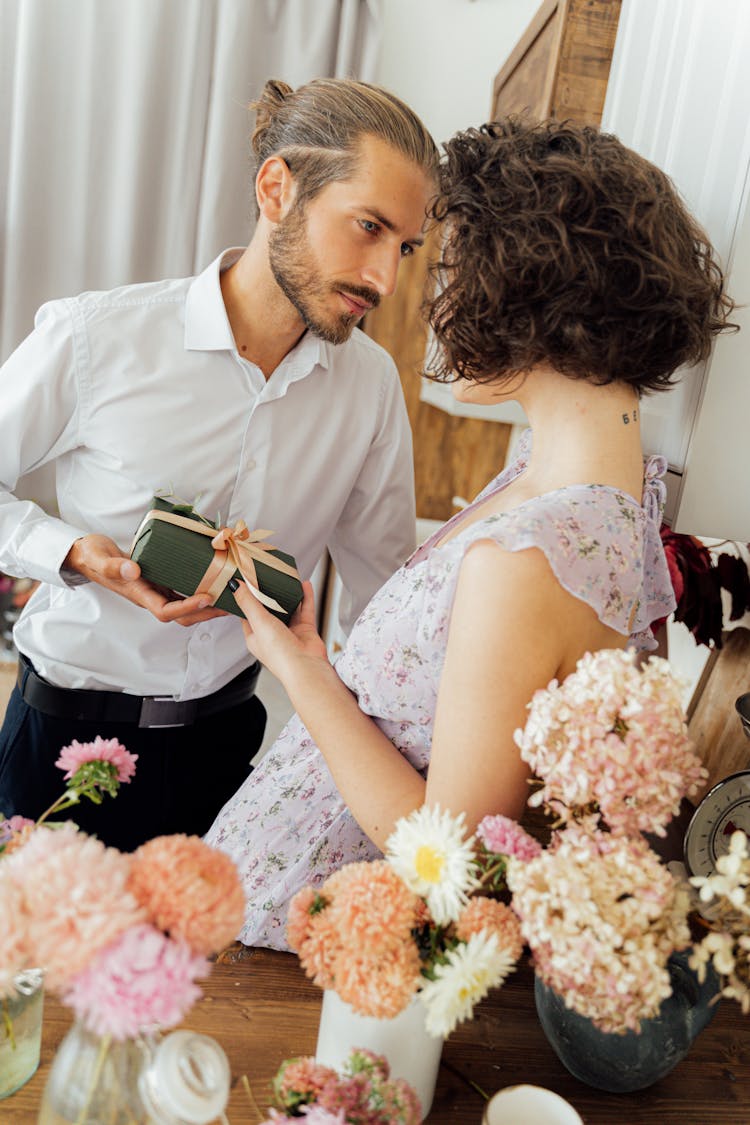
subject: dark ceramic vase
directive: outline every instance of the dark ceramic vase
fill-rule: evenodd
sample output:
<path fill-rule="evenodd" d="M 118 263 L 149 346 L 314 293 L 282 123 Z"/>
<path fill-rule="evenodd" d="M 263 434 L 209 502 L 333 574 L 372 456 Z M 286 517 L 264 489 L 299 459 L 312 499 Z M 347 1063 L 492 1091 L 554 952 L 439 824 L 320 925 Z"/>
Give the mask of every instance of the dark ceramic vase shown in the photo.
<path fill-rule="evenodd" d="M 719 991 L 718 979 L 710 966 L 704 984 L 699 984 L 696 973 L 688 968 L 689 950 L 671 955 L 668 965 L 673 992 L 662 1004 L 658 1016 L 641 1021 L 640 1034 L 629 1031 L 622 1035 L 601 1032 L 589 1019 L 566 1007 L 561 997 L 537 978 L 535 982 L 535 998 L 538 1015 L 548 1040 L 563 1064 L 573 1076 L 592 1087 L 614 1093 L 627 1093 L 648 1087 L 671 1071 L 687 1054 L 693 1041 L 714 1016 L 717 1005 L 711 1002 Z"/>

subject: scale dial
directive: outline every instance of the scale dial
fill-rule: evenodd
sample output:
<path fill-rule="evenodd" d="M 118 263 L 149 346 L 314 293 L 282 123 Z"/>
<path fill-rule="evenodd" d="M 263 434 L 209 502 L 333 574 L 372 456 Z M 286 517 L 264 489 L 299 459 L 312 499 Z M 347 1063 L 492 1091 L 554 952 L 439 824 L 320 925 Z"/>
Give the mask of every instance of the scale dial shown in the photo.
<path fill-rule="evenodd" d="M 686 867 L 691 875 L 709 876 L 716 872 L 716 860 L 728 852 L 732 833 L 736 830 L 743 830 L 750 839 L 750 769 L 728 776 L 714 786 L 699 803 L 691 819 L 684 837 L 684 855 Z"/>

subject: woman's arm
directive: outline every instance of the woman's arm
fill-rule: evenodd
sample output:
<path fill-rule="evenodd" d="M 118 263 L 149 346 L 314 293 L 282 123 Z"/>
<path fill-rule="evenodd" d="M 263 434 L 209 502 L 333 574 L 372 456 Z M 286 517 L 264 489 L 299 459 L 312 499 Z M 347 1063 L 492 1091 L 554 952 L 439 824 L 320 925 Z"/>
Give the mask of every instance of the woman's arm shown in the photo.
<path fill-rule="evenodd" d="M 471 830 L 486 813 L 499 812 L 519 817 L 528 793 L 527 772 L 513 740 L 513 731 L 525 722 L 527 705 L 534 691 L 556 675 L 566 675 L 586 648 L 618 643 L 617 635 L 600 624 L 592 608 L 560 588 L 542 552 L 532 549 L 517 553 L 504 551 L 491 541 L 480 541 L 465 554 L 458 579 L 437 706 L 427 783 L 360 707 L 326 658 L 325 647 L 315 631 L 310 589 L 291 629 L 276 621 L 242 586 L 235 595 L 248 620 L 246 634 L 249 648 L 282 681 L 292 702 L 323 755 L 342 796 L 365 833 L 382 849 L 397 819 L 428 801 L 455 812 L 464 811 Z"/>

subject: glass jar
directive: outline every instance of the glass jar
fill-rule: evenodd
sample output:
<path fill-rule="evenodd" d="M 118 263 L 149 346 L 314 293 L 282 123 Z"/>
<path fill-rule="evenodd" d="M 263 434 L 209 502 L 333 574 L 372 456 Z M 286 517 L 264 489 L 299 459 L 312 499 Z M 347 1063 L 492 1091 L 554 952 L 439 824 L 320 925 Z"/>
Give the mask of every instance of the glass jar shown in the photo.
<path fill-rule="evenodd" d="M 87 1030 L 81 1022 L 76 1022 L 63 1040 L 54 1058 L 42 1099 L 37 1125 L 133 1125 L 141 1125 L 145 1116 L 138 1089 L 138 1080 L 147 1055 L 147 1044 L 139 1040 L 114 1041 L 110 1036 L 99 1036 Z"/>
<path fill-rule="evenodd" d="M 164 1037 L 156 1046 L 147 1065 L 141 1073 L 139 1087 L 148 1125 L 208 1125 L 223 1114 L 228 1101 L 230 1086 L 230 1068 L 226 1055 L 220 1045 L 211 1037 L 186 1030 L 176 1030 Z"/>
<path fill-rule="evenodd" d="M 14 979 L 15 993 L 0 1000 L 0 1099 L 10 1096 L 30 1079 L 39 1065 L 43 1008 L 43 975 L 41 970 L 33 969 L 18 974 Z"/>
<path fill-rule="evenodd" d="M 61 1044 L 55 1057 L 43 1096 L 38 1125 L 130 1125 L 208 1125 L 222 1115 L 229 1097 L 230 1069 L 225 1053 L 217 1042 L 209 1037 L 185 1030 L 173 1031 L 160 1040 L 143 1039 L 118 1042 L 92 1034 L 80 1023 L 76 1023 Z"/>

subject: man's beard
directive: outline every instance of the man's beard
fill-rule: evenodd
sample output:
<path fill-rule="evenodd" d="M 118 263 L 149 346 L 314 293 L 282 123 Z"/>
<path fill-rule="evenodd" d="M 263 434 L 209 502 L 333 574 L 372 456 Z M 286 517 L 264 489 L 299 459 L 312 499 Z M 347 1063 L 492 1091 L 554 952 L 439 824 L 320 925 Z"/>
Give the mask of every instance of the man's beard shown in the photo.
<path fill-rule="evenodd" d="M 380 295 L 374 290 L 345 283 L 324 283 L 308 243 L 304 208 L 294 206 L 286 218 L 278 224 L 269 237 L 269 263 L 274 277 L 281 290 L 297 311 L 306 327 L 312 334 L 329 343 L 337 345 L 346 342 L 361 317 L 353 312 L 328 313 L 327 318 L 323 307 L 326 295 L 343 292 L 374 307 L 379 304 Z"/>

